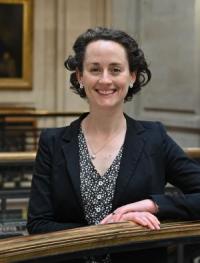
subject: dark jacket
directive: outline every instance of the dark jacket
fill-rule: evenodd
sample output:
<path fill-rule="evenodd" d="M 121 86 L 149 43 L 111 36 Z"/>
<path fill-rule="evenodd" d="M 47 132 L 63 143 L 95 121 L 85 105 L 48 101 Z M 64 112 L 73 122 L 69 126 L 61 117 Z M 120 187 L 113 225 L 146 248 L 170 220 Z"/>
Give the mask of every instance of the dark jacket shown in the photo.
<path fill-rule="evenodd" d="M 159 211 L 157 215 L 159 219 L 182 219 L 191 220 L 200 219 L 200 166 L 194 161 L 188 158 L 183 151 L 166 133 L 161 123 L 141 121 L 136 121 L 125 115 L 127 122 L 127 131 L 125 139 L 123 153 L 113 201 L 113 210 L 123 205 L 147 198 L 151 198 L 159 205 Z M 73 122 L 67 127 L 48 129 L 43 131 L 40 138 L 39 147 L 36 159 L 30 200 L 27 226 L 29 233 L 42 233 L 77 227 L 87 225 L 85 220 L 81 201 L 79 167 L 79 159 L 78 136 L 81 121 L 86 115 L 82 115 L 79 119 Z M 178 195 L 169 195 L 165 194 L 165 186 L 167 182 L 171 183 L 181 189 L 183 193 Z"/>

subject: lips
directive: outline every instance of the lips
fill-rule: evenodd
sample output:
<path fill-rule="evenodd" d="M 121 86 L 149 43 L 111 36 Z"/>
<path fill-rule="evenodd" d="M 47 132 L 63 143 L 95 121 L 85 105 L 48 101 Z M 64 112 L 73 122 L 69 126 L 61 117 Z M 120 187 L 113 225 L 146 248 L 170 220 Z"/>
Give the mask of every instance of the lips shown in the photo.
<path fill-rule="evenodd" d="M 98 89 L 100 90 L 96 90 L 99 94 L 104 95 L 109 95 L 115 93 L 116 89 L 102 90 Z"/>

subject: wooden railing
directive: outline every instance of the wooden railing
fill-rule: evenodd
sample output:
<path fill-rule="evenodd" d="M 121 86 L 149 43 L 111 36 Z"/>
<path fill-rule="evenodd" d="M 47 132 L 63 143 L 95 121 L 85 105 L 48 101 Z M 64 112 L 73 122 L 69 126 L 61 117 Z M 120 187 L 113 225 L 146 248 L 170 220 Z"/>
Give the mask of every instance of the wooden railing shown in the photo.
<path fill-rule="evenodd" d="M 36 154 L 36 152 L 32 151 L 34 152 L 0 152 L 0 164 L 2 163 L 6 164 L 11 163 L 19 163 L 34 162 Z"/>
<path fill-rule="evenodd" d="M 44 234 L 10 238 L 0 241 L 0 262 L 4 263 L 11 262 L 31 262 L 30 260 L 38 258 L 37 262 L 55 262 L 57 256 L 58 257 L 64 259 L 74 258 L 79 258 L 86 254 L 89 255 L 105 253 L 113 253 L 125 250 L 136 250 L 148 248 L 165 246 L 170 244 L 187 243 L 185 244 L 200 242 L 200 222 L 181 222 L 161 223 L 161 230 L 151 230 L 138 226 L 130 222 L 123 223 L 119 223 L 103 225 L 99 225 L 72 229 Z"/>
<path fill-rule="evenodd" d="M 7 117 L 76 117 L 80 116 L 83 112 L 71 112 L 67 111 L 67 112 L 60 111 L 56 111 L 38 110 L 31 110 L 13 109 L 15 110 L 7 109 L 0 109 L 0 118 L 5 121 Z"/>
<path fill-rule="evenodd" d="M 26 151 L 32 151 L 37 149 L 38 140 L 40 133 L 43 128 L 65 125 L 67 121 L 71 120 L 80 116 L 82 112 L 58 112 L 43 110 L 38 110 L 21 107 L 16 107 L 10 108 L 4 107 L 0 109 L 0 152 Z M 60 122 L 62 119 L 62 125 Z"/>
<path fill-rule="evenodd" d="M 197 159 L 197 160 L 200 159 L 200 147 L 187 147 L 189 148 L 184 148 L 185 153 L 192 158 Z"/>
<path fill-rule="evenodd" d="M 20 161 L 21 162 L 34 162 L 36 154 L 35 150 L 30 152 L 0 152 L 0 163 L 5 163 L 16 162 Z M 195 159 L 196 158 L 200 158 L 200 147 L 191 147 L 187 148 L 184 148 L 185 153 L 190 157 Z"/>

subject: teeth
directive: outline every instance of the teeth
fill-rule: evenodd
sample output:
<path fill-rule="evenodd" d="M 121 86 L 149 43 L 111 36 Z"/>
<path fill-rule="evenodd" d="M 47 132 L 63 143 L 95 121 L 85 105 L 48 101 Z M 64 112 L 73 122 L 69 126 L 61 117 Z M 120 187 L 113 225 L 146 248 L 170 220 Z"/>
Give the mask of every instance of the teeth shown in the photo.
<path fill-rule="evenodd" d="M 106 95 L 114 93 L 114 90 L 98 90 L 99 93 L 102 94 Z"/>

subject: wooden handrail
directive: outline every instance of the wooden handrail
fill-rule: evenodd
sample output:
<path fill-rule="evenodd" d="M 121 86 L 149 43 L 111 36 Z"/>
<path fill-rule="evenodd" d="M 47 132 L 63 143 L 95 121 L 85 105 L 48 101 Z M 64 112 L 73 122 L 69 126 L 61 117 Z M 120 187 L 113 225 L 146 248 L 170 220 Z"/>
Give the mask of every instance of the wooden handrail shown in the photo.
<path fill-rule="evenodd" d="M 184 150 L 188 156 L 190 156 L 192 158 L 199 158 L 200 160 L 200 147 L 187 147 L 189 148 L 184 148 Z"/>
<path fill-rule="evenodd" d="M 16 162 L 20 161 L 21 162 L 34 162 L 36 156 L 36 152 L 34 151 L 30 151 L 32 152 L 0 152 L 0 163 L 5 163 Z M 188 156 L 189 156 L 192 158 L 199 158 L 200 160 L 200 147 L 191 147 L 189 148 L 184 148 L 184 150 Z"/>
<path fill-rule="evenodd" d="M 36 152 L 1 152 L 0 155 L 0 165 L 1 163 L 5 163 L 22 162 L 24 163 L 29 162 L 34 162 L 36 156 Z"/>
<path fill-rule="evenodd" d="M 194 238 L 200 237 L 200 222 L 181 222 L 161 223 L 161 230 L 151 230 L 138 226 L 130 222 L 101 225 L 91 226 L 43 234 L 18 237 L 4 239 L 0 241 L 0 262 L 6 263 L 9 262 L 16 262 L 22 260 L 27 260 L 62 254 L 77 253 L 77 257 L 80 256 L 80 251 L 91 251 L 95 249 L 95 251 L 105 248 L 111 248 L 117 246 L 132 245 L 134 250 L 134 245 L 139 244 L 149 243 L 157 241 L 161 242 L 166 241 L 170 241 L 172 242 L 177 239 L 182 242 L 185 238 L 189 237 L 191 242 L 193 237 Z"/>
<path fill-rule="evenodd" d="M 12 110 L 4 109 L 0 109 L 0 118 L 13 117 L 76 117 L 80 116 L 83 112 L 71 112 L 67 111 L 67 112 L 56 111 L 38 110 L 15 110 L 17 109 Z"/>

